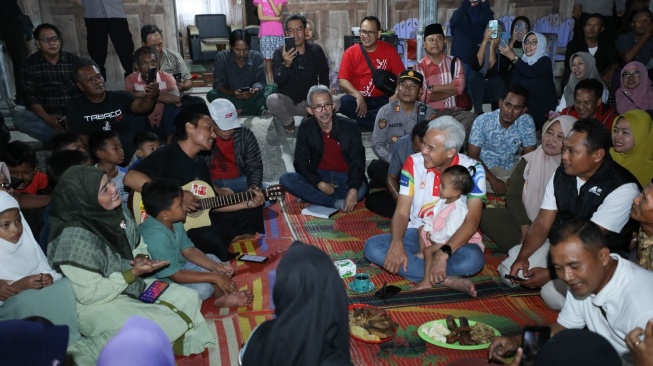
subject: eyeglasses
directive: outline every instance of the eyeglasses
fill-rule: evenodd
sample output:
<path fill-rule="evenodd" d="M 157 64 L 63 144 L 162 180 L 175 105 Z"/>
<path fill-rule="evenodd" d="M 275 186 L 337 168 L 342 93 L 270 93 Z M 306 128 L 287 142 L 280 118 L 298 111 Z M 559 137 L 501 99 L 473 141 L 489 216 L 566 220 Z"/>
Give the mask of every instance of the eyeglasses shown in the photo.
<path fill-rule="evenodd" d="M 61 41 L 61 39 L 57 36 L 51 36 L 53 37 L 38 38 L 39 41 L 45 44 L 53 43 L 57 43 Z"/>
<path fill-rule="evenodd" d="M 372 36 L 378 33 L 378 31 L 374 31 L 360 30 L 359 32 L 360 36 L 369 37 L 367 36 Z"/>
<path fill-rule="evenodd" d="M 327 103 L 323 105 L 318 105 L 310 108 L 314 111 L 320 113 L 324 110 L 329 111 L 333 109 L 334 103 Z"/>
<path fill-rule="evenodd" d="M 639 78 L 641 74 L 639 71 L 636 71 L 631 73 L 625 72 L 622 74 L 622 78 L 627 79 L 632 77 L 633 78 Z"/>
<path fill-rule="evenodd" d="M 145 60 L 139 61 L 139 64 L 144 66 L 157 67 L 158 65 L 158 61 L 155 59 L 153 59 L 148 62 L 149 61 Z"/>
<path fill-rule="evenodd" d="M 524 41 L 523 44 L 526 45 L 532 45 L 534 46 L 538 44 L 538 41 L 536 40 L 532 40 L 534 41 Z"/>
<path fill-rule="evenodd" d="M 9 190 L 11 187 L 11 183 L 7 182 L 2 182 L 4 183 L 0 183 L 0 187 L 6 190 Z"/>

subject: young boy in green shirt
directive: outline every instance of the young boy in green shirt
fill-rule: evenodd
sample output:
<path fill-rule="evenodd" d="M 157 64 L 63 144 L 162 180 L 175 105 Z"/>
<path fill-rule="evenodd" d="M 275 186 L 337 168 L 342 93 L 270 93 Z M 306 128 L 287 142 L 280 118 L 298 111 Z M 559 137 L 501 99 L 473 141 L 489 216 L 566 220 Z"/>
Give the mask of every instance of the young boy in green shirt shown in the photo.
<path fill-rule="evenodd" d="M 168 260 L 170 265 L 161 269 L 154 274 L 159 279 L 177 283 L 197 290 L 202 302 L 212 295 L 215 299 L 214 304 L 218 307 L 226 307 L 245 306 L 252 302 L 253 296 L 251 291 L 238 291 L 238 287 L 232 279 L 234 272 L 233 268 L 221 261 L 214 255 L 207 255 L 195 247 L 187 235 L 183 225 L 186 217 L 186 210 L 183 203 L 183 190 L 173 182 L 165 180 L 154 180 L 143 185 L 142 198 L 144 207 L 149 216 L 139 227 L 140 232 L 147 246 L 152 259 L 159 260 Z"/>

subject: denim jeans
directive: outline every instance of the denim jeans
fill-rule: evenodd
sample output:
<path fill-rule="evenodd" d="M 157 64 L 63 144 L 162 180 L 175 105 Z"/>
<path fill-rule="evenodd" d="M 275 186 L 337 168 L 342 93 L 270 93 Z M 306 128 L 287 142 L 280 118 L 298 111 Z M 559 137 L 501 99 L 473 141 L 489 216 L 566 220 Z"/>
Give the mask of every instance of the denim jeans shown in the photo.
<path fill-rule="evenodd" d="M 280 178 L 280 183 L 288 192 L 297 197 L 312 204 L 328 207 L 336 208 L 335 202 L 340 199 L 345 199 L 349 190 L 347 186 L 348 172 L 337 172 L 317 169 L 317 173 L 322 177 L 323 182 L 334 184 L 336 186 L 333 195 L 326 195 L 304 177 L 298 173 L 285 173 Z M 366 189 L 366 184 L 364 181 L 358 191 L 357 201 L 361 201 L 365 197 Z"/>
<path fill-rule="evenodd" d="M 193 289 L 197 291 L 201 300 L 203 301 L 211 297 L 214 291 L 214 286 L 210 283 L 181 283 L 180 285 Z M 208 272 L 210 271 L 189 261 L 182 267 L 182 270 L 194 271 L 201 272 Z M 221 264 L 229 264 L 222 261 L 212 254 L 207 254 L 208 257 L 215 262 Z"/>
<path fill-rule="evenodd" d="M 13 124 L 19 131 L 28 135 L 33 138 L 42 142 L 49 142 L 58 132 L 46 122 L 33 112 L 29 110 L 25 110 L 17 113 L 13 116 Z"/>
<path fill-rule="evenodd" d="M 372 131 L 374 127 L 376 117 L 378 110 L 389 102 L 389 96 L 369 97 L 364 97 L 367 107 L 367 114 L 362 118 L 358 117 L 356 110 L 357 106 L 355 98 L 349 95 L 345 95 L 340 98 L 340 113 L 357 122 L 362 127 L 370 131 Z"/>
<path fill-rule="evenodd" d="M 220 188 L 227 188 L 231 189 L 235 193 L 244 192 L 248 190 L 249 188 L 247 184 L 247 177 L 248 176 L 243 176 L 245 175 L 230 179 L 216 179 L 212 181 L 214 185 Z"/>
<path fill-rule="evenodd" d="M 479 246 L 475 244 L 469 243 L 462 246 L 452 253 L 451 257 L 448 259 L 446 272 L 448 276 L 471 276 L 481 271 L 484 265 L 484 255 Z M 420 282 L 424 277 L 425 261 L 415 256 L 420 250 L 418 242 L 418 230 L 415 228 L 408 228 L 405 233 L 403 238 L 404 250 L 408 259 L 408 263 L 406 272 L 401 266 L 398 274 L 407 279 L 414 282 Z M 390 247 L 391 239 L 391 234 L 382 234 L 371 237 L 364 243 L 364 253 L 367 259 L 376 264 L 383 267 L 386 255 Z"/>

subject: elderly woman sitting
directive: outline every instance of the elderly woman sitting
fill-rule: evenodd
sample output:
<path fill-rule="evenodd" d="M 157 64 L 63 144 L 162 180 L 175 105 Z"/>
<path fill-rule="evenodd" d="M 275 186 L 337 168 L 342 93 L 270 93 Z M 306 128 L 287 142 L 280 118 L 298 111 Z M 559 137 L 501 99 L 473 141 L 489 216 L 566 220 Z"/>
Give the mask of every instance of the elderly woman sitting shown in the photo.
<path fill-rule="evenodd" d="M 34 238 L 32 233 L 19 208 L 18 202 L 6 191 L 0 189 L 0 320 L 19 319 L 35 316 L 45 318 L 58 325 L 67 325 L 69 330 L 69 344 L 74 343 L 80 339 L 78 319 L 75 310 L 75 298 L 69 281 L 50 268 L 43 252 Z M 4 173 L 0 173 L 2 180 L 5 180 Z"/>
<path fill-rule="evenodd" d="M 140 239 L 133 217 L 121 204 L 119 192 L 103 170 L 87 166 L 75 166 L 64 173 L 54 191 L 51 208 L 51 226 L 48 256 L 51 265 L 70 279 L 76 299 L 81 333 L 85 338 L 71 347 L 77 365 L 95 365 L 100 351 L 110 338 L 116 334 L 131 316 L 136 315 L 152 320 L 163 329 L 176 354 L 185 355 L 202 352 L 207 346 L 214 343 L 206 323 L 200 312 L 200 300 L 196 291 L 173 284 L 153 303 L 139 302 L 139 297 L 153 280 L 145 280 L 140 277 L 167 266 L 168 262 L 150 260 L 145 244 L 139 245 Z"/>

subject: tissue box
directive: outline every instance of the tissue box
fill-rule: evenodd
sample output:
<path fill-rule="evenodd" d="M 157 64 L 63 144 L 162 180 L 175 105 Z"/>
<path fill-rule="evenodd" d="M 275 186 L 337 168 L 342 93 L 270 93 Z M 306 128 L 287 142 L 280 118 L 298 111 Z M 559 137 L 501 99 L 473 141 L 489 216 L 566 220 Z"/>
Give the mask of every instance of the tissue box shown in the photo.
<path fill-rule="evenodd" d="M 339 260 L 334 262 L 335 265 L 341 277 L 341 278 L 345 278 L 353 276 L 356 274 L 356 265 L 351 260 L 347 259 L 345 260 Z"/>

